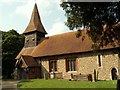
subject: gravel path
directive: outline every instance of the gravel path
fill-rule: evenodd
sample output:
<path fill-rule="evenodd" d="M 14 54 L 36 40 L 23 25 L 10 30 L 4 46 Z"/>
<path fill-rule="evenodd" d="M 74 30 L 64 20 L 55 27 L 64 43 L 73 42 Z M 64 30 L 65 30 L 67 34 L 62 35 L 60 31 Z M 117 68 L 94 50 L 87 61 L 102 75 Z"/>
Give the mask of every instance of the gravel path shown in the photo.
<path fill-rule="evenodd" d="M 18 90 L 17 85 L 18 81 L 12 80 L 4 80 L 6 81 L 2 81 L 2 90 Z"/>

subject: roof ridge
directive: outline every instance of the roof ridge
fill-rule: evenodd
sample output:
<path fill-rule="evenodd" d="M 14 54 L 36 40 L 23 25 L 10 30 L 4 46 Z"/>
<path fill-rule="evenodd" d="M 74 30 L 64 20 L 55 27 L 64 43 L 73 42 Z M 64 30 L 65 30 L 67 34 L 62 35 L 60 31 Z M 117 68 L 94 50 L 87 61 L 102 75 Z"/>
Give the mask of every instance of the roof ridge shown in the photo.
<path fill-rule="evenodd" d="M 74 31 L 62 33 L 50 36 L 44 37 L 47 38 L 57 36 L 63 35 L 71 33 L 74 33 L 78 31 L 87 31 L 86 27 L 85 29 Z"/>

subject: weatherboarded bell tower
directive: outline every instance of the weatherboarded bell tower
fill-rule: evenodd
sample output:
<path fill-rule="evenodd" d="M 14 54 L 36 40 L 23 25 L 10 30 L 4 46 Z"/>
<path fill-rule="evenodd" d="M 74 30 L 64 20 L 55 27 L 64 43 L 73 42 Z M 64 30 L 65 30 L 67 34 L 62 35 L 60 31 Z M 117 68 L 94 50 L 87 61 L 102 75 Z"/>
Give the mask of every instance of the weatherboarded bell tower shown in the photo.
<path fill-rule="evenodd" d="M 38 45 L 38 43 L 45 37 L 45 33 L 46 35 L 47 33 L 44 28 L 41 22 L 41 21 L 38 9 L 37 10 L 37 5 L 36 2 L 31 16 L 31 17 L 30 21 L 28 25 L 23 34 L 25 35 L 25 43 L 24 47 L 33 47 L 37 45 Z"/>

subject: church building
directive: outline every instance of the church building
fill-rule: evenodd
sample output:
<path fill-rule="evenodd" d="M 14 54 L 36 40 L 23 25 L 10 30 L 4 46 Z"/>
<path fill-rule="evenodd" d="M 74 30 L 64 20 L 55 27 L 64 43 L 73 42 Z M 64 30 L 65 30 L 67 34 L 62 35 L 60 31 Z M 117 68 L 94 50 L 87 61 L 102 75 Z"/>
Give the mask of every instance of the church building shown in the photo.
<path fill-rule="evenodd" d="M 91 39 L 87 34 L 87 29 L 81 31 L 82 35 L 78 38 L 76 36 L 76 31 L 61 34 L 50 36 L 44 37 L 48 33 L 47 32 L 42 24 L 38 9 L 36 3 L 33 10 L 30 21 L 27 27 L 24 32 L 25 40 L 24 46 L 17 56 L 16 58 L 17 76 L 18 79 L 28 79 L 43 78 L 47 79 L 52 78 L 63 79 L 86 80 L 90 81 L 99 80 L 113 80 L 117 79 L 119 74 L 118 70 L 119 58 L 120 57 L 119 52 L 120 47 L 117 44 L 114 48 L 112 45 L 108 45 L 95 51 L 91 48 L 93 43 Z"/>

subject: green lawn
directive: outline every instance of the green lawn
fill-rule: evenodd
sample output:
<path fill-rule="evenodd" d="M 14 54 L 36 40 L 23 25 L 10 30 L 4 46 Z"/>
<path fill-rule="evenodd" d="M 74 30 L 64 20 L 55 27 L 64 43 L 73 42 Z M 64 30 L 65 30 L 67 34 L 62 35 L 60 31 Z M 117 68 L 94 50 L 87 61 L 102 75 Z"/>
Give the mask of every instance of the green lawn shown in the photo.
<path fill-rule="evenodd" d="M 104 81 L 90 82 L 85 82 L 75 81 L 61 80 L 51 79 L 47 80 L 39 79 L 32 79 L 34 80 L 24 81 L 19 82 L 18 86 L 21 88 L 116 88 L 117 81 L 116 80 L 108 81 Z"/>

